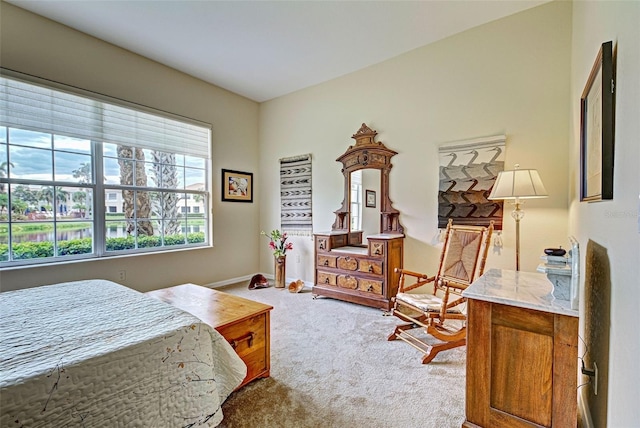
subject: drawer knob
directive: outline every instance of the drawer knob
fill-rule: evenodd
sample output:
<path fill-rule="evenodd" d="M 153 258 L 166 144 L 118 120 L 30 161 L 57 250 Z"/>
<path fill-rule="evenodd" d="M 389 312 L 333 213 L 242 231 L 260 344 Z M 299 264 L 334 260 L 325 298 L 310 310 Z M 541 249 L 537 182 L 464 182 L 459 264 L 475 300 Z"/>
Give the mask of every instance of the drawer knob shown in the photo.
<path fill-rule="evenodd" d="M 248 334 L 240 338 L 229 341 L 230 344 L 234 350 L 236 349 L 239 344 L 245 341 L 249 342 L 248 343 L 248 347 L 252 346 L 255 334 L 254 332 L 249 332 Z"/>
<path fill-rule="evenodd" d="M 367 289 L 368 292 L 371 292 L 373 290 L 373 286 L 371 285 L 369 285 L 369 287 Z"/>
<path fill-rule="evenodd" d="M 328 260 L 324 260 L 324 266 L 328 266 L 328 262 L 329 264 Z"/>
<path fill-rule="evenodd" d="M 327 284 L 329 284 L 329 279 L 330 278 L 326 277 L 324 282 Z"/>
<path fill-rule="evenodd" d="M 373 265 L 369 265 L 369 269 L 367 270 L 371 273 L 374 272 L 374 268 Z"/>

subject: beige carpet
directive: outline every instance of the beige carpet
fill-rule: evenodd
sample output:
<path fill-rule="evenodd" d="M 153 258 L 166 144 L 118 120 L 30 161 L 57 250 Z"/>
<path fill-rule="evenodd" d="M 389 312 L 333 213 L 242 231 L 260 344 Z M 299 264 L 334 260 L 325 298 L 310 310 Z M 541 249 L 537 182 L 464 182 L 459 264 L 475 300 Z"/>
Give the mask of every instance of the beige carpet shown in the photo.
<path fill-rule="evenodd" d="M 223 405 L 224 419 L 220 426 L 228 428 L 247 427 L 289 427 L 293 428 L 316 427 L 374 427 L 433 428 L 460 427 L 464 419 L 465 369 L 465 347 L 440 353 L 429 365 L 421 365 L 422 354 L 404 342 L 385 340 L 399 319 L 382 315 L 381 310 L 325 298 L 314 300 L 308 288 L 297 294 L 274 288 L 248 290 L 245 283 L 218 289 L 218 290 L 272 305 L 271 320 L 271 378 L 257 380 L 232 394 Z"/>

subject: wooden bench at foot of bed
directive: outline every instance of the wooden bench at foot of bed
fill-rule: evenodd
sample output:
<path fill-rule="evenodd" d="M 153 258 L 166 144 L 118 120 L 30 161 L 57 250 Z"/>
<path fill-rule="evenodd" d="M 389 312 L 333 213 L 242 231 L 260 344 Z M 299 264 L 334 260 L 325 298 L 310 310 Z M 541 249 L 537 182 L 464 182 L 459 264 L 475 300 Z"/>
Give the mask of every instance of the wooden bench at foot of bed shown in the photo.
<path fill-rule="evenodd" d="M 271 306 L 194 284 L 184 284 L 176 286 L 148 292 L 146 294 L 192 314 L 215 329 L 224 336 L 247 366 L 247 375 L 237 390 L 256 378 L 270 377 L 270 316 Z"/>

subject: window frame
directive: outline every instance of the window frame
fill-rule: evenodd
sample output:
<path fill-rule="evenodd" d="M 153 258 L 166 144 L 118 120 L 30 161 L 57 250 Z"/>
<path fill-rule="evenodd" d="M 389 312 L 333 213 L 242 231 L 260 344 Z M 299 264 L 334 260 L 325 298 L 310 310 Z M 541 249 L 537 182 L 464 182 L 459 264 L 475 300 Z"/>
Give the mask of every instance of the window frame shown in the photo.
<path fill-rule="evenodd" d="M 6 260 L 0 260 L 0 270 L 16 267 L 46 264 L 56 264 L 88 259 L 93 260 L 108 257 L 156 253 L 205 248 L 213 246 L 213 217 L 211 213 L 212 196 L 211 151 L 211 126 L 189 119 L 191 127 L 195 121 L 199 126 L 205 126 L 208 130 L 208 152 L 206 158 L 177 151 L 172 153 L 183 158 L 182 166 L 183 171 L 181 187 L 175 188 L 165 188 L 161 185 L 155 186 L 142 186 L 105 183 L 104 161 L 106 157 L 103 148 L 105 144 L 119 144 L 111 141 L 102 141 L 90 140 L 91 152 L 89 156 L 92 168 L 92 182 L 57 180 L 55 169 L 55 155 L 62 150 L 56 150 L 54 143 L 56 136 L 78 138 L 78 135 L 67 135 L 37 128 L 20 127 L 4 122 L 4 113 L 0 118 L 0 131 L 5 133 L 0 143 L 7 152 L 6 159 L 0 159 L 0 163 L 7 160 L 7 174 L 0 177 L 0 183 L 5 185 L 8 203 L 6 219 L 0 218 L 0 226 L 4 225 L 8 228 L 7 239 L 8 252 Z M 59 243 L 58 225 L 75 222 L 70 219 L 59 218 L 57 201 L 53 200 L 53 256 L 38 257 L 22 259 L 13 259 L 13 249 L 12 225 L 26 222 L 13 219 L 11 189 L 18 185 L 29 185 L 50 186 L 54 188 L 82 188 L 91 189 L 93 199 L 91 205 L 93 212 L 90 218 L 77 221 L 79 223 L 91 223 L 92 248 L 90 253 L 67 255 L 58 255 Z M 165 240 L 166 235 L 162 225 L 158 236 L 154 230 L 152 237 L 159 236 L 161 246 L 139 247 L 138 234 L 134 234 L 135 249 L 107 250 L 107 229 L 109 222 L 107 218 L 114 200 L 107 198 L 107 192 L 111 190 L 120 191 L 124 189 L 158 193 L 178 193 L 176 205 L 177 209 L 174 220 L 182 224 L 174 227 L 179 227 L 185 243 L 167 244 Z M 51 147 L 43 149 L 49 151 L 52 158 L 53 171 L 50 180 L 45 180 L 13 177 L 11 173 L 11 150 L 14 146 L 9 136 L 11 128 L 48 134 L 51 139 Z M 95 95 L 104 103 L 112 102 L 121 107 L 132 108 L 137 105 L 142 111 L 172 120 L 180 117 L 99 94 L 89 93 Z M 201 217 L 204 227 L 204 242 L 189 242 L 189 222 Z M 195 195 L 199 197 L 203 208 L 201 213 L 182 212 L 181 208 L 188 207 L 186 198 L 194 199 Z M 52 85 L 45 87 L 58 91 L 62 85 L 67 92 L 71 92 L 81 97 L 86 97 L 89 92 L 68 87 L 59 83 L 46 81 Z M 195 185 L 187 181 L 187 173 L 190 169 L 196 171 L 203 180 L 202 186 L 195 190 L 189 187 Z M 202 167 L 189 167 L 186 159 L 190 157 L 201 159 Z M 14 73 L 0 68 L 2 77 L 14 78 Z M 161 224 L 167 219 L 163 216 L 154 218 L 150 216 L 149 220 Z M 16 79 L 30 84 L 32 79 L 20 76 Z M 43 79 L 33 78 L 39 82 L 32 84 L 43 86 Z M 128 220 L 125 215 L 122 221 L 135 221 L 135 216 Z M 159 151 L 142 145 L 138 148 Z M 153 164 L 152 160 L 144 161 Z"/>

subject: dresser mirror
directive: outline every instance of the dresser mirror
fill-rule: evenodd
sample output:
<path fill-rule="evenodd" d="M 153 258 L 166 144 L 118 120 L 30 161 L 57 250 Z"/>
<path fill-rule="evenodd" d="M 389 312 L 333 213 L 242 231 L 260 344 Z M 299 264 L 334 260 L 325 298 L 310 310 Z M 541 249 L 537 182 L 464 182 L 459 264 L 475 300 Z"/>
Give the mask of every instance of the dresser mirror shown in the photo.
<path fill-rule="evenodd" d="M 349 233 L 362 232 L 360 244 L 365 245 L 366 237 L 381 233 L 403 233 L 404 229 L 399 222 L 399 212 L 393 207 L 389 195 L 389 175 L 392 167 L 391 159 L 397 152 L 389 149 L 380 142 L 375 142 L 376 132 L 363 123 L 361 127 L 352 137 L 356 140 L 356 144 L 348 148 L 346 152 L 336 160 L 344 165 L 342 171 L 344 178 L 344 196 L 342 204 L 339 210 L 335 211 L 336 218 L 331 230 Z M 373 200 L 367 198 L 367 190 L 372 191 L 369 195 Z M 357 243 L 350 239 L 352 245 Z"/>
<path fill-rule="evenodd" d="M 363 240 L 368 236 L 380 233 L 381 229 L 380 220 L 380 194 L 381 172 L 377 169 L 366 168 L 351 172 L 350 177 L 349 212 L 350 224 L 350 231 L 362 231 Z"/>
<path fill-rule="evenodd" d="M 312 292 L 315 297 L 322 296 L 389 310 L 392 298 L 397 293 L 399 277 L 397 270 L 403 267 L 403 252 L 404 230 L 399 221 L 399 211 L 393 208 L 389 195 L 389 174 L 392 166 L 391 159 L 396 153 L 375 140 L 376 132 L 364 124 L 352 137 L 357 142 L 336 160 L 343 164 L 342 172 L 344 177 L 343 200 L 341 207 L 335 213 L 336 217 L 331 232 L 314 233 L 315 249 L 315 278 Z"/>

